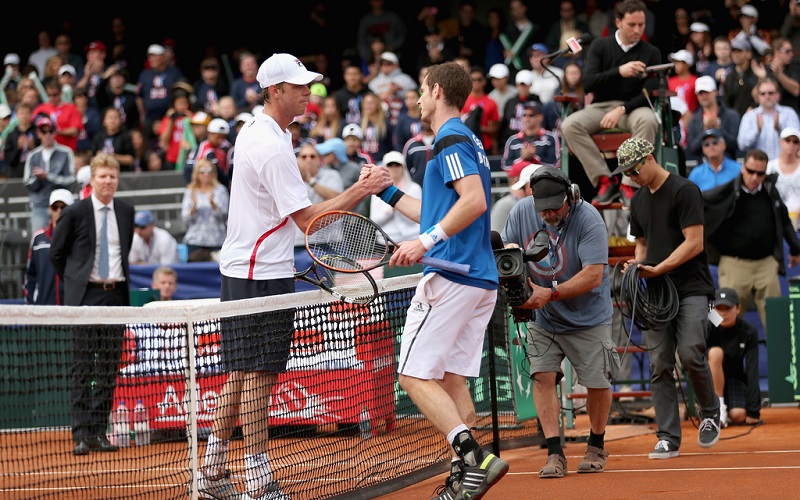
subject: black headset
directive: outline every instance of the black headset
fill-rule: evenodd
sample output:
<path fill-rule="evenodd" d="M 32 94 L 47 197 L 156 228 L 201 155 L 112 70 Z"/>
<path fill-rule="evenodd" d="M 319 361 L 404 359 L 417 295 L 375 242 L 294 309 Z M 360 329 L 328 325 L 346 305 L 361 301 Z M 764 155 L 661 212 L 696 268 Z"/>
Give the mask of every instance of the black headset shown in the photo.
<path fill-rule="evenodd" d="M 568 204 L 572 205 L 581 200 L 581 195 L 579 186 L 571 182 L 567 176 L 563 173 L 561 169 L 546 165 L 542 165 L 535 170 L 531 176 L 530 181 L 531 188 L 539 179 L 546 178 L 554 180 L 560 183 L 564 186 Z"/>

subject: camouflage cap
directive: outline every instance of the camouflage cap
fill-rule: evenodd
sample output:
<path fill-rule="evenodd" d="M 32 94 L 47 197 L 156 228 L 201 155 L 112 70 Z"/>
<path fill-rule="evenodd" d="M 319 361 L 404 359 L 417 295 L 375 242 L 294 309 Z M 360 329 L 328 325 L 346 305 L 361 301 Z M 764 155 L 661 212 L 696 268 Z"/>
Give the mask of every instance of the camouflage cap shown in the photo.
<path fill-rule="evenodd" d="M 611 173 L 614 175 L 628 170 L 634 167 L 643 159 L 654 152 L 655 149 L 652 143 L 645 139 L 637 137 L 633 137 L 624 141 L 617 150 L 617 158 L 619 166 Z"/>

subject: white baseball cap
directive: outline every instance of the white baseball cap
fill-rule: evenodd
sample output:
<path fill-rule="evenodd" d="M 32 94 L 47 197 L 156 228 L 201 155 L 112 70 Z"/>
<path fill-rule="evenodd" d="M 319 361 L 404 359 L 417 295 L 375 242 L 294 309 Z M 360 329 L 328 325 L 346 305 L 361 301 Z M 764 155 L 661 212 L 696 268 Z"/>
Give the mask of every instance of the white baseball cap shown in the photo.
<path fill-rule="evenodd" d="M 708 92 L 716 91 L 717 89 L 716 82 L 714 78 L 708 75 L 698 77 L 695 83 L 695 93 L 698 94 L 703 91 Z"/>
<path fill-rule="evenodd" d="M 386 51 L 381 53 L 380 60 L 385 60 L 391 62 L 395 64 L 399 64 L 399 60 L 398 56 L 394 53 L 389 51 Z"/>
<path fill-rule="evenodd" d="M 742 6 L 740 10 L 740 15 L 748 16 L 749 17 L 758 18 L 759 16 L 758 10 L 753 5 L 747 4 L 743 6 Z"/>
<path fill-rule="evenodd" d="M 516 183 L 512 185 L 512 189 L 517 190 L 523 189 L 529 182 L 531 175 L 542 165 L 538 164 L 531 164 L 522 169 L 520 174 L 519 179 Z"/>
<path fill-rule="evenodd" d="M 156 44 L 152 44 L 148 47 L 147 51 L 147 55 L 161 55 L 165 54 L 166 50 L 162 45 Z"/>
<path fill-rule="evenodd" d="M 797 129 L 793 127 L 786 127 L 781 131 L 780 138 L 783 139 L 793 136 L 798 138 L 799 140 L 800 138 L 800 130 Z"/>
<path fill-rule="evenodd" d="M 693 22 L 690 26 L 690 31 L 695 32 L 709 32 L 710 30 L 708 25 L 704 23 L 700 22 Z"/>
<path fill-rule="evenodd" d="M 405 158 L 401 152 L 395 151 L 390 151 L 384 155 L 382 161 L 382 165 L 387 166 L 391 163 L 397 163 L 403 166 L 406 166 Z"/>
<path fill-rule="evenodd" d="M 14 53 L 9 53 L 5 55 L 4 60 L 4 66 L 7 65 L 19 65 L 20 63 L 20 58 L 18 54 Z"/>
<path fill-rule="evenodd" d="M 529 70 L 521 70 L 516 73 L 515 82 L 517 84 L 525 84 L 530 86 L 533 82 L 533 73 Z"/>
<path fill-rule="evenodd" d="M 207 128 L 208 133 L 216 133 L 227 134 L 231 131 L 229 125 L 224 119 L 216 118 L 212 119 Z"/>
<path fill-rule="evenodd" d="M 290 54 L 284 53 L 276 53 L 271 56 L 261 64 L 257 74 L 257 80 L 262 88 L 267 88 L 270 86 L 285 82 L 298 85 L 307 85 L 313 82 L 322 80 L 323 76 L 319 73 L 308 71 L 303 63 L 296 57 Z"/>
<path fill-rule="evenodd" d="M 243 113 L 239 113 L 236 117 L 236 122 L 246 122 L 250 120 L 253 116 L 251 113 L 247 112 L 241 112 Z"/>
<path fill-rule="evenodd" d="M 58 76 L 62 76 L 63 74 L 68 73 L 72 74 L 74 77 L 77 74 L 75 69 L 73 65 L 68 64 L 64 64 L 59 68 L 58 72 Z"/>
<path fill-rule="evenodd" d="M 669 59 L 673 61 L 679 61 L 684 62 L 690 66 L 694 63 L 694 59 L 692 54 L 688 50 L 682 49 L 668 55 Z"/>
<path fill-rule="evenodd" d="M 492 65 L 487 75 L 491 78 L 495 78 L 499 79 L 508 77 L 510 74 L 509 67 L 502 63 L 499 63 Z"/>
<path fill-rule="evenodd" d="M 4 119 L 9 117 L 13 114 L 10 108 L 7 104 L 1 103 L 0 104 L 0 119 Z"/>
<path fill-rule="evenodd" d="M 74 197 L 72 193 L 68 190 L 64 189 L 57 189 L 52 191 L 49 198 L 49 206 L 51 206 L 55 203 L 60 201 L 61 202 L 68 206 L 74 202 Z"/>
<path fill-rule="evenodd" d="M 365 137 L 363 136 L 363 132 L 360 126 L 354 123 L 352 123 L 345 126 L 342 133 L 342 137 L 346 139 L 349 136 L 354 136 L 361 140 Z"/>

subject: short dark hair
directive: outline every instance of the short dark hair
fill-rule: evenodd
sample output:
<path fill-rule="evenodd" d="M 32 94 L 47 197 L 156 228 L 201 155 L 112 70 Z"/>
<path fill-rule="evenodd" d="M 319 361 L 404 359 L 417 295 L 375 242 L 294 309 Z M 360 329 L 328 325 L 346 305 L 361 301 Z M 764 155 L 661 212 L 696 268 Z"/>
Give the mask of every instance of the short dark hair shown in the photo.
<path fill-rule="evenodd" d="M 625 15 L 630 13 L 641 12 L 646 13 L 647 9 L 645 4 L 640 0 L 625 0 L 618 5 L 615 12 L 617 19 L 623 19 Z"/>
<path fill-rule="evenodd" d="M 430 66 L 425 78 L 425 83 L 430 90 L 436 83 L 444 90 L 444 100 L 448 105 L 462 109 L 472 89 L 472 83 L 470 75 L 457 63 L 451 61 Z"/>
<path fill-rule="evenodd" d="M 768 162 L 769 160 L 768 156 L 763 150 L 757 149 L 752 149 L 746 152 L 743 164 L 747 162 L 747 160 L 751 158 L 757 161 Z"/>

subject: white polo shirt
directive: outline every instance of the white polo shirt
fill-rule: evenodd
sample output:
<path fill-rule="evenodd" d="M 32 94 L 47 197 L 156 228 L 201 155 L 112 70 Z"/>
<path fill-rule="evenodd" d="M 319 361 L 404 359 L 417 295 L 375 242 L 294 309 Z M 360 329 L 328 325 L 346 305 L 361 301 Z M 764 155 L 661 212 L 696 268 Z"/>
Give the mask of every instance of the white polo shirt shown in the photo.
<path fill-rule="evenodd" d="M 270 117 L 260 112 L 243 126 L 236 139 L 235 155 L 226 238 L 220 252 L 220 271 L 224 276 L 236 278 L 261 280 L 293 277 L 294 273 L 294 238 L 297 227 L 289 215 L 311 205 L 307 190 L 301 176 L 291 142 L 291 133 L 283 129 Z"/>

